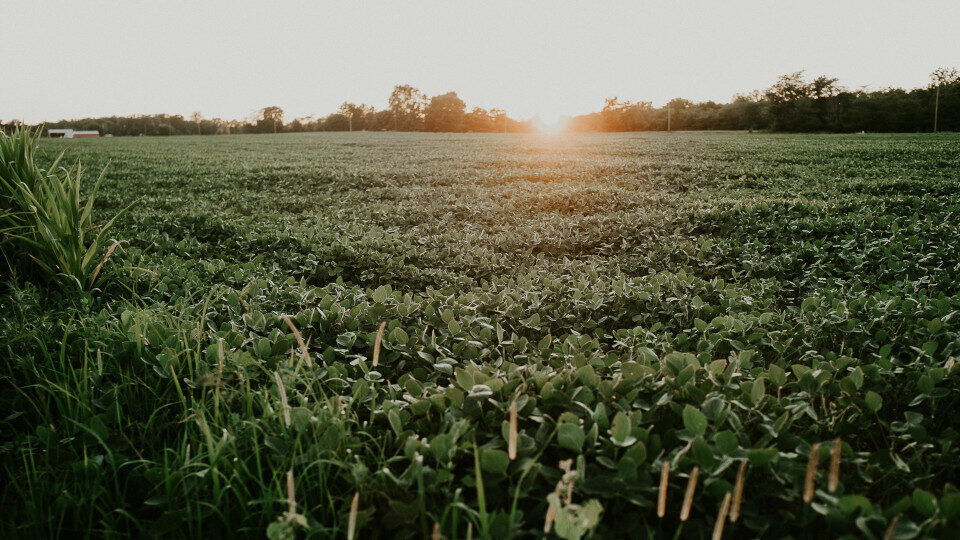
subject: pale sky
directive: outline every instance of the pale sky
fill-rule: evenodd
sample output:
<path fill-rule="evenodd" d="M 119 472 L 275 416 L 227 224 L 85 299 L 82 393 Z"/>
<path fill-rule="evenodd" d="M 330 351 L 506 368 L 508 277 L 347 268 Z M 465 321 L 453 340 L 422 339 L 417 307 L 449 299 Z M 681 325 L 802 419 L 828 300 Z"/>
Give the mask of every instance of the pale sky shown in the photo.
<path fill-rule="evenodd" d="M 545 120 L 599 110 L 605 97 L 652 101 L 658 106 L 673 98 L 726 101 L 735 93 L 768 87 L 780 74 L 805 69 L 810 76 L 828 74 L 847 87 L 925 86 L 935 66 L 960 66 L 960 1 L 715 1 L 492 1 L 302 1 L 100 1 L 0 0 L 0 119 L 21 118 L 28 122 L 92 116 L 164 113 L 240 119 L 269 104 L 284 108 L 287 120 L 309 114 L 327 115 L 346 100 L 385 108 L 393 85 L 408 83 L 431 95 L 455 90 L 470 107 L 505 108 L 514 119 L 538 116 Z"/>

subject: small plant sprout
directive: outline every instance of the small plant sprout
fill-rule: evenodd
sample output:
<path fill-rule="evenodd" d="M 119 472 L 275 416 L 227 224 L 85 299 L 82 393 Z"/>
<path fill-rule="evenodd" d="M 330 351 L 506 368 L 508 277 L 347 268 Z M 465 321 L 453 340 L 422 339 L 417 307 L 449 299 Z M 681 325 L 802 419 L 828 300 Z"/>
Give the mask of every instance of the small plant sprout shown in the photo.
<path fill-rule="evenodd" d="M 820 443 L 814 443 L 811 448 L 808 459 L 806 470 L 804 487 L 803 492 L 803 503 L 809 503 L 813 500 L 819 459 L 819 455 Z"/>
<path fill-rule="evenodd" d="M 435 522 L 432 529 L 431 540 L 442 540 L 443 536 L 441 526 L 439 522 Z"/>

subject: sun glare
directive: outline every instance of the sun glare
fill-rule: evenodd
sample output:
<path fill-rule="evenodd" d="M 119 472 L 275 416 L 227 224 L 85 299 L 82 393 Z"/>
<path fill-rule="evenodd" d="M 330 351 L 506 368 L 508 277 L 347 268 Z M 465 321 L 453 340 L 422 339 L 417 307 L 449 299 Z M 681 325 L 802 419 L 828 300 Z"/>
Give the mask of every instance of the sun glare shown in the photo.
<path fill-rule="evenodd" d="M 557 114 L 541 114 L 533 119 L 534 126 L 540 133 L 549 134 L 555 134 L 564 131 L 569 119 L 568 117 Z"/>

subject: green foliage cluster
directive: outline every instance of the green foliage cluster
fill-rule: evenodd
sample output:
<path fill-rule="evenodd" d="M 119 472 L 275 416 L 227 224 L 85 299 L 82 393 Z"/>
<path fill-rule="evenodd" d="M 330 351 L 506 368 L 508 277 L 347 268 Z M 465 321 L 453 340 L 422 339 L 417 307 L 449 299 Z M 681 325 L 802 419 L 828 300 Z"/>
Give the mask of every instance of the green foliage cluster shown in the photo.
<path fill-rule="evenodd" d="M 36 158 L 41 131 L 19 128 L 10 136 L 0 135 L 0 231 L 3 235 L 1 249 L 9 269 L 25 269 L 29 275 L 39 273 L 49 279 L 69 282 L 81 290 L 93 286 L 107 234 L 117 216 L 104 223 L 94 223 L 93 208 L 101 177 L 94 183 L 89 194 L 81 196 L 83 170 L 79 163 L 71 170 L 58 166 L 59 159 L 47 171 L 36 164 Z"/>
<path fill-rule="evenodd" d="M 726 537 L 836 536 L 882 538 L 892 526 L 897 538 L 947 537 L 960 521 L 960 453 L 957 424 L 960 335 L 958 136 L 587 135 L 510 137 L 346 134 L 51 142 L 44 149 L 95 164 L 113 163 L 103 180 L 102 211 L 117 210 L 139 195 L 144 201 L 116 220 L 116 235 L 130 241 L 122 262 L 126 274 L 89 292 L 65 294 L 22 282 L 7 282 L 0 298 L 2 438 L 0 464 L 8 481 L 0 486 L 3 528 L 25 535 L 345 536 L 357 495 L 356 529 L 362 537 L 428 537 L 437 525 L 444 537 L 538 537 L 551 513 L 551 533 L 565 537 L 706 537 L 742 463 L 747 463 L 740 518 L 723 529 Z M 670 461 L 665 517 L 656 517 L 663 462 Z M 680 510 L 692 471 L 699 471 L 688 520 L 680 521 Z M 840 437 L 838 488 L 828 489 L 830 451 Z M 817 464 L 812 502 L 803 503 L 810 461 Z M 517 407 L 516 458 L 511 460 L 510 405 Z M 381 323 L 385 323 L 377 366 L 372 355 Z"/>

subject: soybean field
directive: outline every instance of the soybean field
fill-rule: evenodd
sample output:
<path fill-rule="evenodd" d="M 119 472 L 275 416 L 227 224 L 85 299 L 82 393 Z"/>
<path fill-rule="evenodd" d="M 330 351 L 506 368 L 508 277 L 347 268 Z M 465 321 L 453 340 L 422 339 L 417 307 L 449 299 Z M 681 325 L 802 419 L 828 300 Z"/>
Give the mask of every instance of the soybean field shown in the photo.
<path fill-rule="evenodd" d="M 111 253 L 89 283 L 57 287 L 22 275 L 5 261 L 0 292 L 0 482 L 0 527 L 16 537 L 71 536 L 338 538 L 743 538 L 764 537 L 945 538 L 960 526 L 960 366 L 960 134 L 814 135 L 691 132 L 631 134 L 465 134 L 345 133 L 43 140 L 38 159 L 44 166 L 81 162 L 89 178 L 105 169 L 94 209 L 100 223 L 121 212 L 109 232 Z"/>

